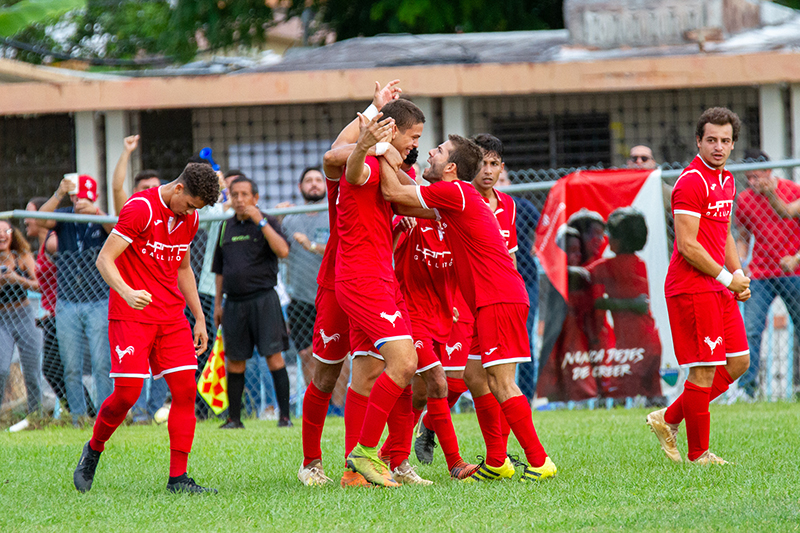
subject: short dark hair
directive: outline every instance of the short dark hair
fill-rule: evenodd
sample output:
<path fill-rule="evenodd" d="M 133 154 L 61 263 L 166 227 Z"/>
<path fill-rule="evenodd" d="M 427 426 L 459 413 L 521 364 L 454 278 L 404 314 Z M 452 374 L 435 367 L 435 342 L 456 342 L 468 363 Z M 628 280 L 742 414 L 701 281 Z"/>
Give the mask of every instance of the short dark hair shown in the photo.
<path fill-rule="evenodd" d="M 29 202 L 30 203 L 34 205 L 37 211 L 48 201 L 48 198 L 39 196 L 30 199 Z"/>
<path fill-rule="evenodd" d="M 312 167 L 308 167 L 304 168 L 300 175 L 299 184 L 302 184 L 306 176 L 306 174 L 312 171 L 316 171 L 322 173 L 321 169 L 319 167 L 315 166 L 310 166 Z"/>
<path fill-rule="evenodd" d="M 157 170 L 150 169 L 146 169 L 137 173 L 134 177 L 134 186 L 138 185 L 142 181 L 146 179 L 157 178 L 160 180 L 160 176 Z"/>
<path fill-rule="evenodd" d="M 457 176 L 459 180 L 466 181 L 472 181 L 477 174 L 481 167 L 483 155 L 479 146 L 472 141 L 459 135 L 449 134 L 448 139 L 454 147 L 449 154 L 448 163 L 455 163 L 457 167 Z"/>
<path fill-rule="evenodd" d="M 614 210 L 609 216 L 606 224 L 609 235 L 620 243 L 620 253 L 631 254 L 643 249 L 646 243 L 648 235 L 648 229 L 643 213 L 632 207 L 625 207 Z"/>
<path fill-rule="evenodd" d="M 770 161 L 769 156 L 765 152 L 760 149 L 756 148 L 750 148 L 744 151 L 744 160 L 759 160 Z"/>
<path fill-rule="evenodd" d="M 421 123 L 425 124 L 425 117 L 423 111 L 409 100 L 403 99 L 397 99 L 390 102 L 383 106 L 381 110 L 383 116 L 381 120 L 387 118 L 393 118 L 398 129 L 404 131 L 411 127 Z"/>
<path fill-rule="evenodd" d="M 190 196 L 198 198 L 206 205 L 212 205 L 216 203 L 219 196 L 219 181 L 217 175 L 213 170 L 210 165 L 201 163 L 188 163 L 177 180 L 184 184 L 187 192 Z"/>
<path fill-rule="evenodd" d="M 229 169 L 228 171 L 224 173 L 224 178 L 228 178 L 234 176 L 236 176 L 247 177 L 243 171 L 239 169 Z"/>
<path fill-rule="evenodd" d="M 720 126 L 728 124 L 732 125 L 732 138 L 735 143 L 738 139 L 739 134 L 741 127 L 741 121 L 737 114 L 727 108 L 721 107 L 714 107 L 708 109 L 701 114 L 696 127 L 696 137 L 702 139 L 704 135 L 704 128 L 706 124 L 712 124 Z"/>
<path fill-rule="evenodd" d="M 472 141 L 480 147 L 485 154 L 493 153 L 497 155 L 502 161 L 503 157 L 503 143 L 496 137 L 490 134 L 484 133 L 473 136 L 470 140 Z"/>
<path fill-rule="evenodd" d="M 231 182 L 230 186 L 231 190 L 234 184 L 241 183 L 249 183 L 251 187 L 251 192 L 254 196 L 258 194 L 258 187 L 256 183 L 252 180 L 242 175 L 238 177 Z"/>

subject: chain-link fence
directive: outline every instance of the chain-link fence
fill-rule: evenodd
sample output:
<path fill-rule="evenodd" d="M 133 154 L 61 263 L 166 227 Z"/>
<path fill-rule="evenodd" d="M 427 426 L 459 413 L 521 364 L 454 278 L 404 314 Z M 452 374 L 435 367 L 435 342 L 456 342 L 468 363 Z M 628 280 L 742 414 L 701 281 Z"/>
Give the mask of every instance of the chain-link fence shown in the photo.
<path fill-rule="evenodd" d="M 94 416 L 100 403 L 112 390 L 107 324 L 108 288 L 93 265 L 108 231 L 102 224 L 113 223 L 114 218 L 14 211 L 0 214 L 0 230 L 20 228 L 13 238 L 29 237 L 31 252 L 9 248 L 0 232 L 0 388 L 3 392 L 0 415 L 6 425 L 35 410 L 61 417 L 66 410 L 76 418 Z M 752 298 L 742 306 L 754 367 L 724 399 L 791 399 L 800 386 L 800 342 L 796 325 L 800 319 L 800 218 L 780 218 L 763 193 L 772 186 L 793 214 L 791 202 L 800 199 L 800 186 L 789 180 L 798 160 L 729 165 L 736 178 L 738 194 L 732 219 L 740 254 L 752 279 Z M 293 412 L 298 414 L 306 384 L 310 382 L 313 363 L 311 345 L 315 312 L 316 277 L 329 232 L 325 203 L 268 211 L 280 217 L 285 235 L 290 244 L 290 257 L 281 261 L 278 290 L 290 336 L 290 349 L 283 354 L 290 375 Z M 528 324 L 532 342 L 532 362 L 518 368 L 518 383 L 527 397 L 534 398 L 542 348 L 542 334 L 551 310 L 540 300 L 540 288 L 548 282 L 533 252 L 534 234 L 548 194 L 555 180 L 570 173 L 573 169 L 510 172 L 511 185 L 504 188 L 517 202 L 518 266 L 529 291 L 532 306 Z M 222 222 L 230 213 L 201 216 L 201 227 L 192 245 L 192 263 L 209 332 L 213 338 L 215 281 L 211 265 Z M 247 362 L 244 413 L 263 418 L 277 418 L 277 403 L 271 376 L 263 357 L 255 356 Z M 169 398 L 163 380 L 146 381 L 142 396 L 132 412 L 135 421 L 148 421 Z M 342 414 L 348 373 L 343 373 L 334 395 L 330 413 Z M 685 164 L 661 165 L 666 196 Z M 668 255 L 675 237 L 669 207 L 665 204 Z M 51 231 L 41 228 L 32 217 L 50 217 L 60 219 Z M 215 416 L 198 396 L 197 411 L 199 418 Z M 202 370 L 212 348 L 197 359 Z M 187 309 L 187 316 L 193 327 L 193 318 Z"/>

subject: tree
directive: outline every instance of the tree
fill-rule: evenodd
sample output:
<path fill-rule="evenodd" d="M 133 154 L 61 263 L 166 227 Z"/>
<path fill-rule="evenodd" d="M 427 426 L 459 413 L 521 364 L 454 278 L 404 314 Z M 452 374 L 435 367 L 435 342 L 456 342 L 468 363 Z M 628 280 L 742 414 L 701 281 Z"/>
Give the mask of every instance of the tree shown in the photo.
<path fill-rule="evenodd" d="M 508 0 L 501 2 L 490 2 L 480 0 L 314 0 L 312 7 L 319 15 L 321 21 L 331 26 L 336 31 L 338 40 L 359 36 L 370 36 L 383 33 L 413 33 L 417 34 L 530 30 L 563 28 L 563 0 Z M 294 0 L 294 14 L 306 7 L 305 0 Z"/>

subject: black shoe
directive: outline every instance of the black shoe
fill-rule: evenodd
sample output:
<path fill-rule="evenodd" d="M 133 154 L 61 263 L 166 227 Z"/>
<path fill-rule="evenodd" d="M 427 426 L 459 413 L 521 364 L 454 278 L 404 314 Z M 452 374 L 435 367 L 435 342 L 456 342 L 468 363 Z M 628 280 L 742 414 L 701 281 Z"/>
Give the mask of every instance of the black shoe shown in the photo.
<path fill-rule="evenodd" d="M 79 492 L 88 492 L 91 488 L 96 469 L 101 453 L 91 449 L 87 441 L 84 447 L 78 464 L 74 472 L 73 479 L 75 487 Z"/>
<path fill-rule="evenodd" d="M 244 429 L 245 427 L 240 420 L 235 420 L 228 418 L 225 423 L 220 426 L 219 429 Z"/>
<path fill-rule="evenodd" d="M 176 478 L 171 478 L 167 485 L 167 490 L 173 493 L 188 493 L 192 494 L 211 493 L 215 494 L 219 492 L 215 489 L 201 486 L 196 483 L 192 478 L 188 477 L 187 473 L 184 474 Z"/>
<path fill-rule="evenodd" d="M 293 427 L 293 424 L 289 417 L 280 417 L 278 421 L 278 427 Z"/>
<path fill-rule="evenodd" d="M 415 454 L 420 463 L 425 464 L 432 464 L 434 453 L 434 448 L 436 447 L 435 436 L 435 432 L 424 425 L 420 419 L 414 445 Z"/>

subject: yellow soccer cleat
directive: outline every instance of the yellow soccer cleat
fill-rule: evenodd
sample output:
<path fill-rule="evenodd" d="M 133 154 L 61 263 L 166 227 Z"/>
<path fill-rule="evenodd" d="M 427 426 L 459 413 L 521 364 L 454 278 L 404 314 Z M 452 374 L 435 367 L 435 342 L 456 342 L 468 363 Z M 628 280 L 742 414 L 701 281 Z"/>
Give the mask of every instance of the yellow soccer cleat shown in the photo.
<path fill-rule="evenodd" d="M 501 467 L 492 467 L 488 465 L 483 461 L 475 471 L 468 477 L 462 480 L 464 482 L 469 483 L 481 481 L 486 481 L 508 479 L 512 478 L 515 473 L 514 467 L 510 459 L 507 456 L 504 463 Z"/>
<path fill-rule="evenodd" d="M 664 415 L 666 408 L 653 412 L 647 415 L 646 419 L 646 423 L 658 439 L 662 449 L 668 458 L 674 462 L 680 463 L 682 460 L 681 455 L 677 447 L 677 439 L 678 425 L 667 424 L 664 419 Z"/>
<path fill-rule="evenodd" d="M 558 471 L 556 466 L 548 456 L 542 466 L 538 467 L 527 465 L 523 474 L 520 480 L 523 481 L 538 481 L 555 477 Z"/>
<path fill-rule="evenodd" d="M 391 487 L 399 487 L 402 486 L 387 475 L 388 467 L 378 457 L 378 452 L 376 448 L 367 448 L 359 443 L 347 457 L 347 465 L 352 471 L 360 473 L 368 482 L 378 486 Z"/>

